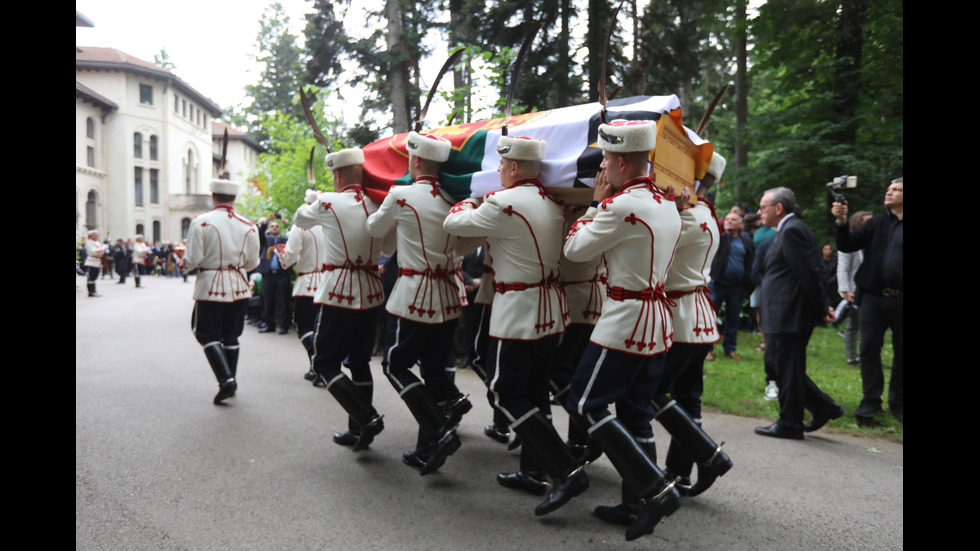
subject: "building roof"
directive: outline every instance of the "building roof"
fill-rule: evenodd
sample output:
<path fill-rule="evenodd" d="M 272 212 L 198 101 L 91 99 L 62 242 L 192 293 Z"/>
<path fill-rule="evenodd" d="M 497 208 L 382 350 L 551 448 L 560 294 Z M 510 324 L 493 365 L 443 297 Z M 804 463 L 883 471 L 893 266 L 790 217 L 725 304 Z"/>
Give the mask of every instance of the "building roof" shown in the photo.
<path fill-rule="evenodd" d="M 261 145 L 249 136 L 246 132 L 239 130 L 219 121 L 214 121 L 212 125 L 212 139 L 216 143 L 223 139 L 224 132 L 227 127 L 230 140 L 240 140 L 253 149 L 259 152 L 264 152 L 265 150 Z"/>
<path fill-rule="evenodd" d="M 76 98 L 81 99 L 98 107 L 107 113 L 117 109 L 118 105 L 114 102 L 82 84 L 76 81 Z"/>
<path fill-rule="evenodd" d="M 91 71 L 124 71 L 150 78 L 159 79 L 171 84 L 183 93 L 198 103 L 214 117 L 219 117 L 222 113 L 221 108 L 211 100 L 193 88 L 168 70 L 146 61 L 139 59 L 114 48 L 76 46 L 76 71 L 84 70 Z"/>

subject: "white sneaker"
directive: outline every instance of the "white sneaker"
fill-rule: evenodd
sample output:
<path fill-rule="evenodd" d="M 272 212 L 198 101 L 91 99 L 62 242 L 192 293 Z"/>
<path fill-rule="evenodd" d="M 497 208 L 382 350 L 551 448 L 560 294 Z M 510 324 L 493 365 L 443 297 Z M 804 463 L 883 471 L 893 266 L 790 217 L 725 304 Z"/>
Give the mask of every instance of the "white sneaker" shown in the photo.
<path fill-rule="evenodd" d="M 765 389 L 764 398 L 767 401 L 774 401 L 778 400 L 778 388 L 775 381 L 769 381 Z"/>

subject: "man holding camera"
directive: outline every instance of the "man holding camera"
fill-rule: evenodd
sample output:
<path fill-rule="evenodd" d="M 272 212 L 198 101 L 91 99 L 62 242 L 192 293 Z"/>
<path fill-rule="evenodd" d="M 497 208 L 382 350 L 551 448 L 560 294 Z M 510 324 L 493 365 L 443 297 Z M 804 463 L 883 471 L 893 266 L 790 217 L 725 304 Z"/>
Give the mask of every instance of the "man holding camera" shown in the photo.
<path fill-rule="evenodd" d="M 890 328 L 892 333 L 894 357 L 888 397 L 890 411 L 900 422 L 904 422 L 903 412 L 903 177 L 892 181 L 886 192 L 884 202 L 887 212 L 883 215 L 874 217 L 852 233 L 847 222 L 847 202 L 834 202 L 831 211 L 836 220 L 836 239 L 838 250 L 845 252 L 864 251 L 864 260 L 855 277 L 855 283 L 858 289 L 856 301 L 860 306 L 860 361 L 863 386 L 863 399 L 854 416 L 860 421 L 870 421 L 877 414 L 882 412 L 881 401 L 884 385 L 881 357 L 885 331 Z"/>

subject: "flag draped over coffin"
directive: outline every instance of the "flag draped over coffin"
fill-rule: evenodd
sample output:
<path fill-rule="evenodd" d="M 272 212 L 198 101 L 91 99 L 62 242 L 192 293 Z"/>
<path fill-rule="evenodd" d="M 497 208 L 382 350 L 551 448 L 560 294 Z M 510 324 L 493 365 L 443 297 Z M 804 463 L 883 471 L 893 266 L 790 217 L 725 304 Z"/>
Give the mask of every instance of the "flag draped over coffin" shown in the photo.
<path fill-rule="evenodd" d="M 547 187 L 570 188 L 592 188 L 602 159 L 601 150 L 595 145 L 601 110 L 599 102 L 513 116 L 508 121 L 508 135 L 542 139 L 547 142 L 546 157 L 542 166 L 541 180 Z M 458 200 L 472 196 L 481 197 L 500 188 L 498 169 L 500 156 L 495 152 L 505 120 L 494 119 L 424 131 L 449 139 L 452 145 L 450 157 L 441 167 L 439 177 L 441 186 Z M 405 185 L 413 183 L 408 174 L 407 132 L 381 139 L 362 148 L 365 156 L 363 186 L 369 196 L 380 203 L 392 185 Z M 606 119 L 657 120 L 666 114 L 681 124 L 680 100 L 674 95 L 666 96 L 640 96 L 608 101 Z M 688 130 L 688 134 L 696 146 L 708 144 Z M 706 166 L 712 154 L 707 150 Z"/>

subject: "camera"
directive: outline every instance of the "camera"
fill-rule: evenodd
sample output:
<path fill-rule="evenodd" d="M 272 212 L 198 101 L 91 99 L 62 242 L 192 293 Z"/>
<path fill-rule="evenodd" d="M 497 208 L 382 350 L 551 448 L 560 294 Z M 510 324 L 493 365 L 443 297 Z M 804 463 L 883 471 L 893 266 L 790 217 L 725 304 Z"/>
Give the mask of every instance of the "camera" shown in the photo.
<path fill-rule="evenodd" d="M 839 176 L 832 181 L 826 184 L 835 202 L 842 203 L 846 203 L 846 199 L 842 193 L 844 189 L 852 189 L 856 187 L 857 183 L 857 176 Z"/>

